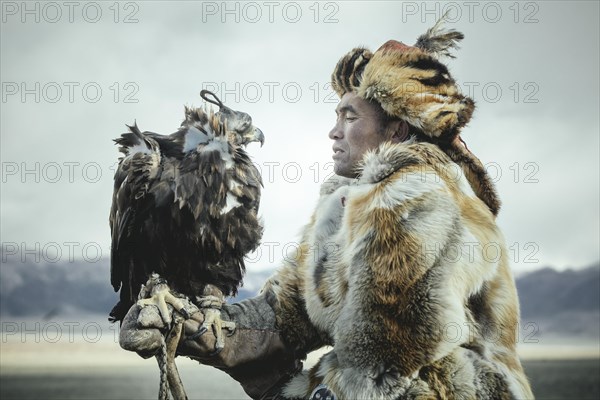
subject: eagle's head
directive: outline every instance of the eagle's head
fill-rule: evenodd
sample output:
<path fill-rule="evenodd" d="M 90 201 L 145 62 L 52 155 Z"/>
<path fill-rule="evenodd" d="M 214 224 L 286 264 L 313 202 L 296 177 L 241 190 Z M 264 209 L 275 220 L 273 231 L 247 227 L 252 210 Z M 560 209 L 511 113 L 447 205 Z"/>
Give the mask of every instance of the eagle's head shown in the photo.
<path fill-rule="evenodd" d="M 261 148 L 264 143 L 264 136 L 263 132 L 252 124 L 252 119 L 250 115 L 244 112 L 234 110 L 224 105 L 215 94 L 207 90 L 202 90 L 200 94 L 202 98 L 206 101 L 219 106 L 219 111 L 215 114 L 224 126 L 230 142 L 236 145 L 241 145 L 245 146 L 252 142 L 261 142 Z M 208 98 L 209 94 L 213 99 Z"/>

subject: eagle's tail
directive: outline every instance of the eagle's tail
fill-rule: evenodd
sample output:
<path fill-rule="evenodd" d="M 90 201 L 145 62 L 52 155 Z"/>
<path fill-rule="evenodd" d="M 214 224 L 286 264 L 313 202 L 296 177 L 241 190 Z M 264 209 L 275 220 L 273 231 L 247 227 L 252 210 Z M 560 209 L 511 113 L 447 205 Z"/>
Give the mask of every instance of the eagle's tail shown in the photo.
<path fill-rule="evenodd" d="M 131 305 L 126 305 L 123 301 L 119 301 L 112 309 L 109 314 L 109 316 L 108 320 L 112 323 L 114 323 L 118 321 L 121 323 L 125 317 Z"/>

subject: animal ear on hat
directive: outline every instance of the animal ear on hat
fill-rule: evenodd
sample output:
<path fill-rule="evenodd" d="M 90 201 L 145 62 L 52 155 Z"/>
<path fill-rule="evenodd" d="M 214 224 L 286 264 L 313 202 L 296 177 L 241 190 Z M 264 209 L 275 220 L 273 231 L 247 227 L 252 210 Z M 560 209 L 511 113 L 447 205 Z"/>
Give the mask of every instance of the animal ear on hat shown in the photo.
<path fill-rule="evenodd" d="M 350 51 L 339 60 L 332 74 L 331 79 L 332 87 L 339 97 L 342 97 L 344 93 L 354 91 L 360 84 L 361 78 L 365 67 L 373 55 L 368 49 L 361 47 L 357 47 Z"/>

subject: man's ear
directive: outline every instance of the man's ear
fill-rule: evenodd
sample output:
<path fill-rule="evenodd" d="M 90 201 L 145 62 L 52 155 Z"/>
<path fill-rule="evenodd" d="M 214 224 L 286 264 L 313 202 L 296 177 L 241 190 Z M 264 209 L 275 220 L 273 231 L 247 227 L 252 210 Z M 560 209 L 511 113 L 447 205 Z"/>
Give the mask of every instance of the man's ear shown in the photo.
<path fill-rule="evenodd" d="M 407 122 L 403 120 L 399 119 L 395 119 L 389 123 L 389 132 L 391 132 L 390 140 L 394 143 L 399 143 L 404 141 L 408 138 L 409 134 L 409 126 Z"/>

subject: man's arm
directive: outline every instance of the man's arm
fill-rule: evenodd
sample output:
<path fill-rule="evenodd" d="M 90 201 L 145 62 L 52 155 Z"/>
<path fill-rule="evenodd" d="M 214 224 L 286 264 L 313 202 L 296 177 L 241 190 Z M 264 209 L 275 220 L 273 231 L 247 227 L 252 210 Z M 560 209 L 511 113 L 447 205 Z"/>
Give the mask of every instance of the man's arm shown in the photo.
<path fill-rule="evenodd" d="M 264 294 L 232 305 L 224 305 L 221 314 L 223 320 L 236 322 L 236 331 L 231 335 L 225 337 L 225 348 L 219 353 L 214 355 L 216 338 L 210 330 L 196 340 L 187 338 L 197 332 L 204 319 L 202 312 L 197 312 L 184 322 L 184 329 L 177 351 L 177 355 L 182 355 L 222 370 L 238 381 L 249 396 L 253 398 L 261 398 L 271 391 L 278 391 L 278 387 L 285 382 L 296 372 L 302 369 L 302 363 L 292 350 L 284 344 L 279 331 L 275 326 L 275 315 Z M 133 305 L 122 323 L 120 334 L 120 344 L 123 349 L 137 352 L 141 357 L 148 358 L 157 354 L 161 347 L 163 322 L 157 310 L 152 307 L 146 307 L 142 309 L 137 305 Z"/>
<path fill-rule="evenodd" d="M 296 264 L 292 261 L 284 265 L 265 285 L 260 295 L 231 305 L 227 304 L 223 305 L 221 315 L 223 320 L 236 322 L 236 329 L 232 335 L 225 337 L 225 348 L 218 354 L 214 355 L 215 338 L 212 332 L 207 332 L 195 341 L 186 338 L 196 333 L 204 318 L 201 312 L 196 313 L 184 323 L 184 331 L 178 347 L 178 354 L 187 356 L 200 362 L 223 370 L 239 382 L 251 398 L 262 398 L 276 391 L 296 373 L 302 369 L 302 361 L 307 353 L 324 345 L 323 335 L 312 326 L 306 313 L 300 287 L 301 283 Z M 133 305 L 126 317 L 121 328 L 120 343 L 125 350 L 135 351 L 144 358 L 151 357 L 159 351 L 162 338 L 160 330 L 163 326 L 161 317 L 151 306 L 141 310 L 138 305 Z"/>
<path fill-rule="evenodd" d="M 197 340 L 185 339 L 197 331 L 202 322 L 199 318 L 191 320 L 185 322 L 183 337 L 178 348 L 178 354 L 187 356 L 204 364 L 213 366 L 222 370 L 238 381 L 249 396 L 253 398 L 262 398 L 269 392 L 278 391 L 280 386 L 291 378 L 294 374 L 302 369 L 302 360 L 304 356 L 295 352 L 282 338 L 281 331 L 276 324 L 276 316 L 272 304 L 272 293 L 268 290 L 264 290 L 261 294 L 256 297 L 233 304 L 223 306 L 221 316 L 223 320 L 236 322 L 236 328 L 232 335 L 225 337 L 225 347 L 219 354 L 213 355 L 215 338 L 212 332 L 207 332 Z"/>

